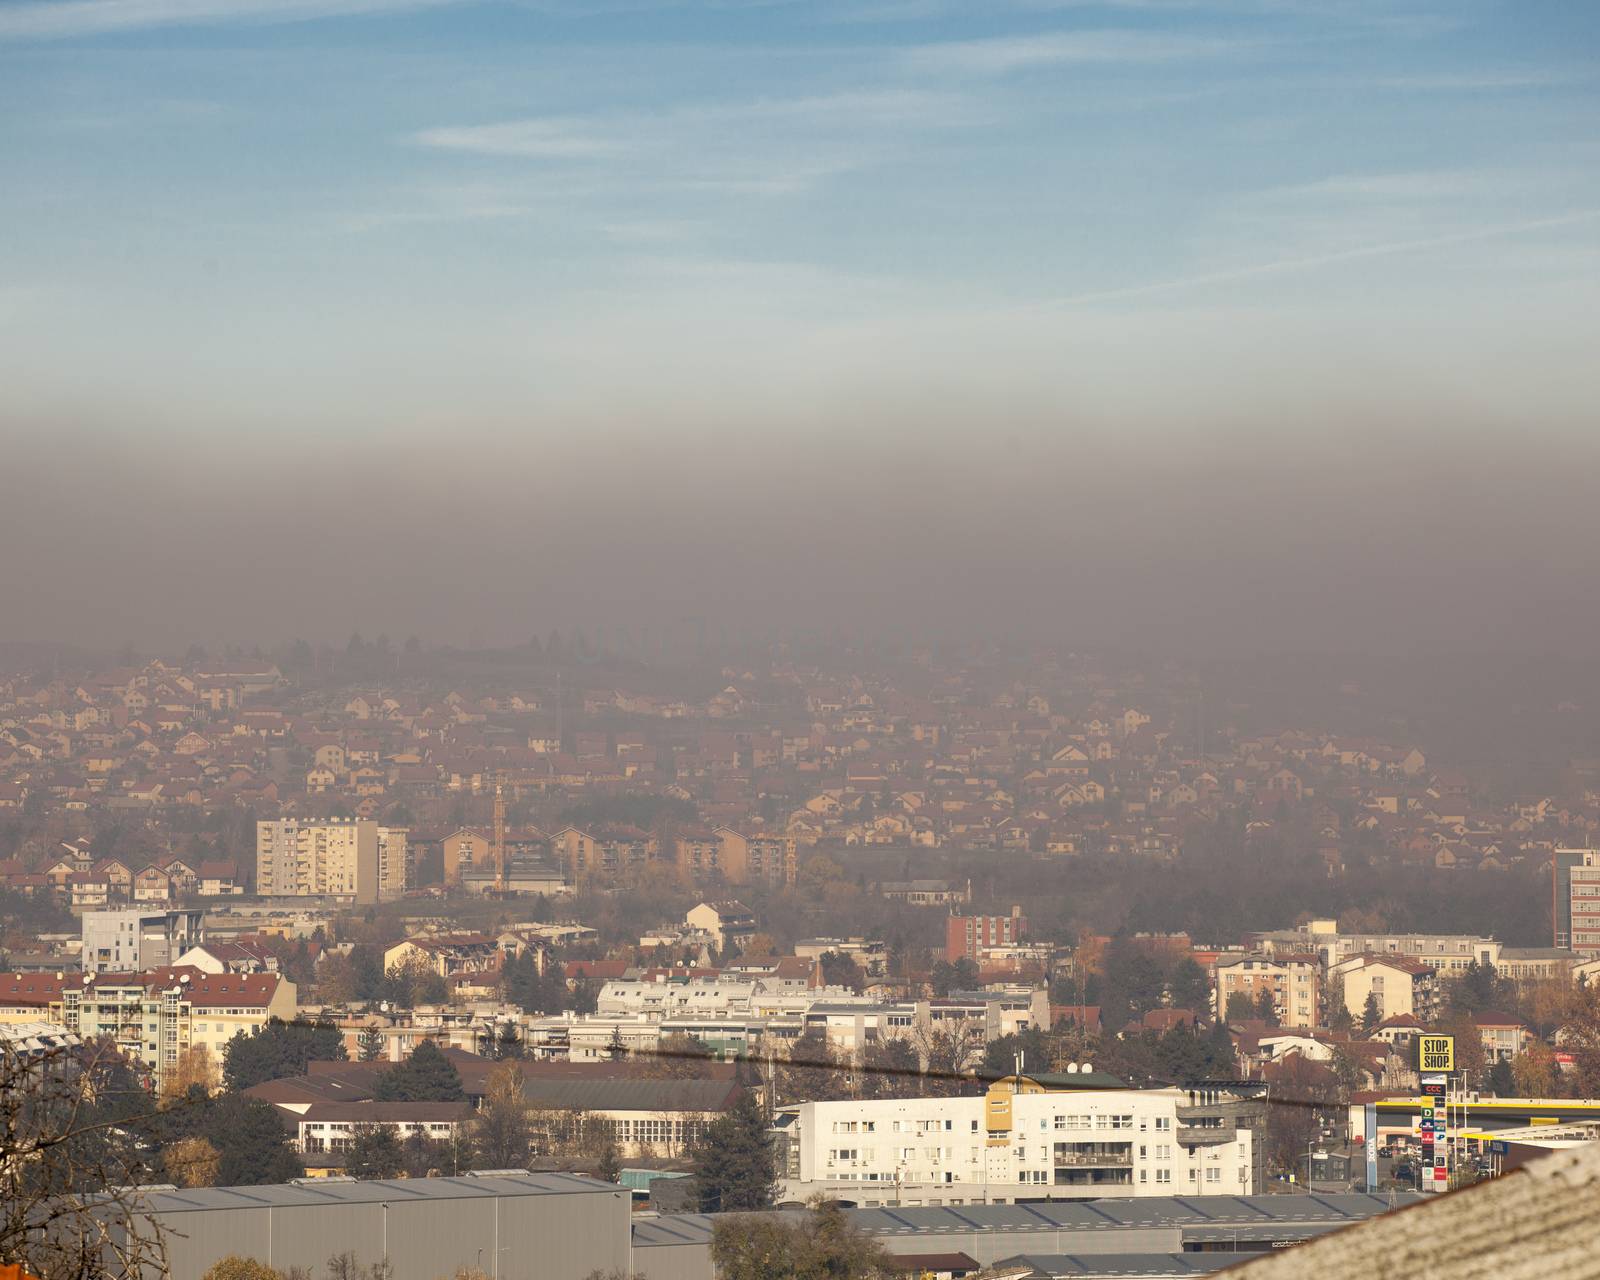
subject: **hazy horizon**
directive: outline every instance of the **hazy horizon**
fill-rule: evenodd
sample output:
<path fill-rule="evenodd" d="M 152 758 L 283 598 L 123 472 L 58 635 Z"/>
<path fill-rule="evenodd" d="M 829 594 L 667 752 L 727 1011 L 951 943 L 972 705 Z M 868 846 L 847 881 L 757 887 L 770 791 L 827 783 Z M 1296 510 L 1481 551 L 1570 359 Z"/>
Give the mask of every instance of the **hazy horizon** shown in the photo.
<path fill-rule="evenodd" d="M 888 0 L 872 3 L 333 0 L 24 0 L 1 7 L 0 402 L 0 638 L 157 646 L 365 634 L 514 643 L 561 623 L 638 626 L 690 617 L 755 631 L 832 627 L 1026 637 L 1177 652 L 1600 653 L 1600 607 L 1589 588 L 1600 340 L 1596 12 L 1585 5 L 1263 0 Z"/>

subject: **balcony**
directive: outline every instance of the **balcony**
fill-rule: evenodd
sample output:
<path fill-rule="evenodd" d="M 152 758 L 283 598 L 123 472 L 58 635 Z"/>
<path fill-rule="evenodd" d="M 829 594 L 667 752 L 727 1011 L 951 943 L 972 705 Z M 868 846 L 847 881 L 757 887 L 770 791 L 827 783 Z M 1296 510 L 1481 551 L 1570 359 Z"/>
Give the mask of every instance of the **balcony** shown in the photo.
<path fill-rule="evenodd" d="M 1213 1146 L 1235 1142 L 1237 1135 L 1237 1129 L 1232 1123 L 1220 1126 L 1178 1126 L 1175 1132 L 1175 1141 L 1182 1146 Z"/>
<path fill-rule="evenodd" d="M 1057 1145 L 1054 1154 L 1054 1165 L 1058 1168 L 1131 1168 L 1133 1163 L 1132 1144 L 1122 1144 L 1099 1146 L 1085 1144 L 1071 1147 Z"/>

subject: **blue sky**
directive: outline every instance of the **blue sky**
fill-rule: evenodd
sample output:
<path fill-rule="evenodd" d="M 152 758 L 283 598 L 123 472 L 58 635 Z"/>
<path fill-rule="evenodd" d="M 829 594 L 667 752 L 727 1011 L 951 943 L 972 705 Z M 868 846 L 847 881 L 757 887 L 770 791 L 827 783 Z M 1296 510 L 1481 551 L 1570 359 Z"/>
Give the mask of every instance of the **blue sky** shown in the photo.
<path fill-rule="evenodd" d="M 1275 419 L 1308 392 L 1419 415 L 1575 424 L 1596 391 L 1594 285 L 1600 260 L 1599 7 L 1481 0 L 738 0 L 391 3 L 386 0 L 0 0 L 0 368 L 16 410 L 160 430 L 301 429 L 327 434 L 539 423 L 740 420 L 776 426 L 851 409 L 896 414 L 1090 411 L 1119 430 L 1167 430 L 1175 420 Z"/>

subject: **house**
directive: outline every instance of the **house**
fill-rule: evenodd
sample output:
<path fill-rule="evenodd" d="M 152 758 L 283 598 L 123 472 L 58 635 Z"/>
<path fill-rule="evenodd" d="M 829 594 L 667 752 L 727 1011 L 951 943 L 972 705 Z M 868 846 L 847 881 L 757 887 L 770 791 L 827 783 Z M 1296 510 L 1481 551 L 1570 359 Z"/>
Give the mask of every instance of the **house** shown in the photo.
<path fill-rule="evenodd" d="M 384 968 L 386 972 L 398 968 L 406 969 L 416 965 L 447 979 L 464 975 L 498 972 L 504 953 L 494 939 L 482 934 L 449 934 L 445 935 L 420 935 L 405 940 L 387 949 L 384 954 Z"/>
<path fill-rule="evenodd" d="M 736 901 L 701 903 L 686 912 L 685 923 L 691 928 L 702 930 L 714 939 L 718 951 L 744 950 L 757 931 L 757 921 L 751 909 Z"/>
<path fill-rule="evenodd" d="M 1473 1020 L 1478 1029 L 1486 1058 L 1489 1062 L 1508 1061 L 1517 1055 L 1533 1038 L 1532 1033 L 1522 1021 L 1514 1015 L 1498 1011 L 1485 1011 L 1476 1015 Z"/>

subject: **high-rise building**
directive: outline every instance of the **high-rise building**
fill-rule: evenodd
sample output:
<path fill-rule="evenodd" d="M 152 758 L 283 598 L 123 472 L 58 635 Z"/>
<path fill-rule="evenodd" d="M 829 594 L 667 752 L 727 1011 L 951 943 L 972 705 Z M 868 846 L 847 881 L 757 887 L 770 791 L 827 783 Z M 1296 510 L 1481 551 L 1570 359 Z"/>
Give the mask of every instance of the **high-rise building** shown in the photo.
<path fill-rule="evenodd" d="M 325 896 L 348 897 L 359 903 L 373 903 L 384 897 L 398 896 L 406 888 L 407 854 L 407 829 L 384 827 L 369 819 L 304 820 L 282 819 L 258 822 L 256 889 L 259 894 L 270 896 Z"/>
<path fill-rule="evenodd" d="M 1555 857 L 1556 902 L 1555 907 L 1555 942 L 1587 957 L 1600 954 L 1600 850 L 1556 850 Z"/>
<path fill-rule="evenodd" d="M 981 964 L 988 949 L 1015 946 L 1027 935 L 1027 921 L 1020 906 L 1014 906 L 1010 915 L 951 915 L 947 920 L 945 959 L 952 962 L 965 958 Z"/>

